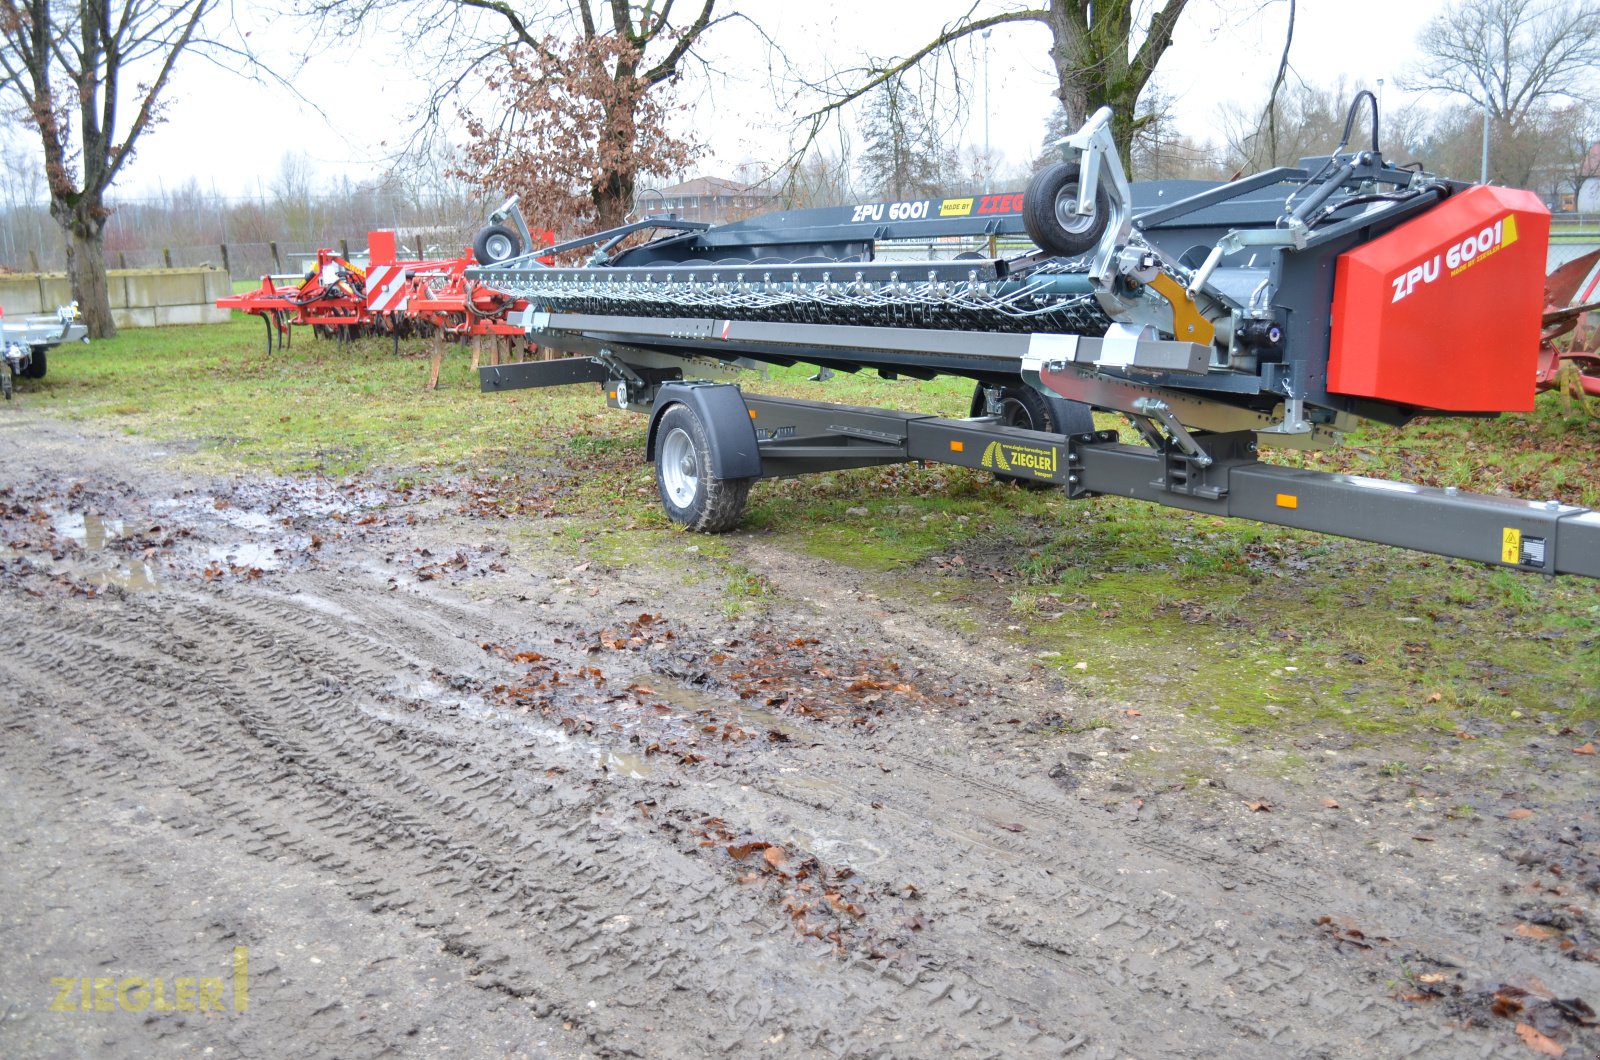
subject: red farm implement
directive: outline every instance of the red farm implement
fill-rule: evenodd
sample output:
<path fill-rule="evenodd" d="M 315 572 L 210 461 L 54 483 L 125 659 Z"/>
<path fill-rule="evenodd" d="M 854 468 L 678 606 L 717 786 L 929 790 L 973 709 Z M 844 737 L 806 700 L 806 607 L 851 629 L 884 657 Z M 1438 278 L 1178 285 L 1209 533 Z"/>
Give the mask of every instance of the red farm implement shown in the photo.
<path fill-rule="evenodd" d="M 1546 306 L 1542 320 L 1542 335 L 1537 380 L 1540 390 L 1556 389 L 1571 397 L 1600 396 L 1600 329 L 1594 322 L 1595 313 L 1600 313 L 1600 250 L 1595 250 L 1568 262 L 1551 273 L 1546 282 Z"/>
<path fill-rule="evenodd" d="M 297 285 L 279 286 L 272 276 L 264 276 L 258 289 L 218 299 L 217 307 L 236 310 L 261 317 L 265 322 L 269 353 L 276 333 L 280 347 L 290 345 L 292 325 L 309 326 L 316 335 L 345 342 L 367 333 L 376 326 L 392 331 L 399 323 L 399 318 L 389 314 L 378 320 L 367 310 L 367 273 L 327 248 L 317 251 L 316 261 Z"/>
<path fill-rule="evenodd" d="M 434 268 L 410 270 L 406 277 L 404 311 L 431 333 L 433 343 L 428 389 L 436 387 L 447 342 L 471 345 L 473 369 L 478 367 L 486 348 L 490 365 L 512 361 L 519 346 L 528 351 L 537 348 L 526 342 L 526 330 L 522 322 L 511 323 L 511 315 L 528 307 L 527 301 L 465 278 L 467 268 L 478 263 L 475 257 L 463 257 Z M 553 233 L 542 233 L 545 245 L 553 244 Z M 542 263 L 549 264 L 551 259 L 540 259 Z"/>
<path fill-rule="evenodd" d="M 511 199 L 490 217 L 490 224 L 479 232 L 473 247 L 452 259 L 400 260 L 393 231 L 368 232 L 369 265 L 364 270 L 327 249 L 318 251 L 316 263 L 296 286 L 280 285 L 267 275 L 258 289 L 217 300 L 219 306 L 259 316 L 265 321 L 269 354 L 275 332 L 281 347 L 289 345 L 293 326 L 311 326 L 315 335 L 345 341 L 369 334 L 392 334 L 397 346 L 401 336 L 421 334 L 432 338 L 432 360 L 428 388 L 435 388 L 447 343 L 471 343 L 473 368 L 478 366 L 486 340 L 492 365 L 511 359 L 517 345 L 525 345 L 525 327 L 507 322 L 510 313 L 527 307 L 527 302 L 466 278 L 470 266 L 494 264 L 524 255 L 524 248 L 554 243 L 552 232 L 531 233 Z M 540 265 L 552 265 L 553 258 L 538 258 Z"/>

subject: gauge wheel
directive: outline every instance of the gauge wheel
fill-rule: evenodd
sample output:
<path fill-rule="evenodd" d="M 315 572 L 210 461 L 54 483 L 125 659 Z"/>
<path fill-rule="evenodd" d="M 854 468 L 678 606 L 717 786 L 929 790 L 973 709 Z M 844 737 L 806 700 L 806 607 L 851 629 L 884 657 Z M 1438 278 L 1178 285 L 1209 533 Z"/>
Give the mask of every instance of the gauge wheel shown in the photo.
<path fill-rule="evenodd" d="M 1110 219 L 1110 203 L 1104 180 L 1097 182 L 1092 213 L 1086 215 L 1078 211 L 1080 168 L 1077 162 L 1058 162 L 1044 169 L 1033 178 L 1025 193 L 1023 212 L 1024 229 L 1036 245 L 1054 255 L 1062 257 L 1074 257 L 1084 254 L 1098 245 Z"/>
<path fill-rule="evenodd" d="M 517 233 L 507 226 L 498 224 L 488 226 L 479 231 L 474 239 L 473 250 L 475 260 L 481 265 L 494 265 L 522 255 L 521 240 Z"/>
<path fill-rule="evenodd" d="M 1092 433 L 1095 429 L 1092 412 L 1087 404 L 1063 399 L 1052 402 L 1033 387 L 1023 385 L 1002 387 L 999 414 L 999 425 L 1062 435 Z M 1040 490 L 1054 488 L 1059 484 L 1032 477 L 996 473 L 995 478 L 999 481 L 1015 483 L 1022 488 Z M 981 385 L 974 395 L 974 412 L 982 409 L 983 395 Z"/>

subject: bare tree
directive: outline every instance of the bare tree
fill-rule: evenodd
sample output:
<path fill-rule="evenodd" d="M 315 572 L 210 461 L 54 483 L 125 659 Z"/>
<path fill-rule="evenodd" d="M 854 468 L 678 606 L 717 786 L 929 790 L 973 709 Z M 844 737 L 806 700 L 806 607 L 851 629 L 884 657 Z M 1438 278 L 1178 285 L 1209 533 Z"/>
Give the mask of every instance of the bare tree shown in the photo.
<path fill-rule="evenodd" d="M 1408 87 L 1468 100 L 1481 113 L 1486 112 L 1493 127 L 1489 142 L 1504 149 L 1491 152 L 1491 179 L 1513 184 L 1526 184 L 1534 164 L 1527 149 L 1528 133 L 1557 105 L 1578 100 L 1593 100 L 1600 91 L 1600 0 L 1461 0 L 1429 23 L 1418 40 L 1425 62 L 1419 74 L 1407 82 Z"/>
<path fill-rule="evenodd" d="M 1266 110 L 1260 113 L 1234 105 L 1224 105 L 1220 117 L 1225 140 L 1224 165 L 1230 172 L 1259 170 L 1279 165 L 1292 164 L 1302 157 L 1328 153 L 1338 144 L 1354 93 L 1347 81 L 1341 79 L 1332 86 L 1320 86 L 1298 80 L 1284 88 L 1276 88 Z"/>
<path fill-rule="evenodd" d="M 884 82 L 871 96 L 862 131 L 865 143 L 861 155 L 862 174 L 870 194 L 891 199 L 904 199 L 935 194 L 954 165 L 953 155 L 941 141 L 938 126 L 930 121 L 917 95 L 898 77 Z"/>
<path fill-rule="evenodd" d="M 1057 95 L 1073 128 L 1102 105 L 1113 109 L 1112 132 L 1127 166 L 1135 133 L 1141 124 L 1137 102 L 1172 41 L 1172 33 L 1189 0 L 1153 0 L 1147 10 L 1136 0 L 1049 0 L 1047 6 L 1015 8 L 975 18 L 980 2 L 976 0 L 967 14 L 944 27 L 936 37 L 904 57 L 843 70 L 811 86 L 827 95 L 827 102 L 804 117 L 808 136 L 813 136 L 833 114 L 972 34 L 1011 23 L 1045 24 L 1052 36 L 1050 55 L 1057 74 Z"/>
<path fill-rule="evenodd" d="M 115 335 L 106 285 L 103 236 L 107 216 L 106 193 L 132 155 L 139 138 L 160 120 L 162 97 L 178 58 L 198 40 L 201 23 L 216 0 L 184 0 L 174 3 L 128 0 L 121 3 L 57 0 L 0 0 L 0 93 L 21 105 L 24 120 L 37 132 L 44 159 L 51 214 L 65 236 L 70 282 L 92 336 Z M 119 108 L 130 100 L 134 104 L 129 118 Z"/>

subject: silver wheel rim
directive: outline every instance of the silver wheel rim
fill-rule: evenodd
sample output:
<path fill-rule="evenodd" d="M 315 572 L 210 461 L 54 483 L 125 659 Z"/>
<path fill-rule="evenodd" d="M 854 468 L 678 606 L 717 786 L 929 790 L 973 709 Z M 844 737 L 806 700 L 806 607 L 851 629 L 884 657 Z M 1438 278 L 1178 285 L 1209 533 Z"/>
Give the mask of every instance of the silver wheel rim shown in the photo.
<path fill-rule="evenodd" d="M 1037 429 L 1034 424 L 1032 416 L 1026 405 L 1014 398 L 1007 398 L 1002 402 L 1000 420 L 1002 426 L 1016 427 L 1026 429 Z"/>
<path fill-rule="evenodd" d="M 511 240 L 503 235 L 497 234 L 486 240 L 485 248 L 490 258 L 497 261 L 506 259 L 510 257 L 512 248 Z"/>
<path fill-rule="evenodd" d="M 1074 235 L 1090 230 L 1094 222 L 1093 208 L 1090 213 L 1080 213 L 1078 209 L 1079 184 L 1073 183 L 1063 187 L 1057 194 L 1055 205 L 1056 220 L 1062 229 Z"/>
<path fill-rule="evenodd" d="M 662 443 L 661 462 L 661 478 L 663 487 L 671 503 L 682 510 L 688 508 L 696 495 L 699 483 L 699 470 L 692 440 L 684 428 L 673 428 Z"/>

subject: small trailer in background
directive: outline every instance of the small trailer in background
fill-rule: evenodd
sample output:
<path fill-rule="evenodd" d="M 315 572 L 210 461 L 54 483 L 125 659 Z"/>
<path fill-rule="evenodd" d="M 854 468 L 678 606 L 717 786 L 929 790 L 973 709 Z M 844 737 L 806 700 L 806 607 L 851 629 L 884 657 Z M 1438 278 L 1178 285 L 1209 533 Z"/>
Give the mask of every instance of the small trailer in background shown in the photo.
<path fill-rule="evenodd" d="M 78 321 L 78 308 L 75 302 L 57 309 L 55 314 L 38 314 L 8 318 L 0 308 L 0 360 L 0 389 L 6 401 L 12 398 L 16 378 L 39 379 L 46 375 L 48 350 L 67 342 L 88 342 L 87 327 Z"/>
<path fill-rule="evenodd" d="M 527 257 L 467 270 L 466 277 L 527 302 L 515 317 L 533 341 L 576 357 L 479 369 L 485 391 L 597 382 L 610 405 L 650 416 L 647 447 L 666 514 L 691 530 L 722 531 L 736 525 L 756 479 L 919 459 L 987 469 L 1022 482 L 1063 488 L 1069 497 L 1124 496 L 1209 514 L 1248 518 L 1536 572 L 1600 577 L 1600 513 L 1552 500 L 1521 500 L 1285 467 L 1257 460 L 1258 446 L 1328 447 L 1363 419 L 1400 426 L 1419 416 L 1482 416 L 1533 408 L 1546 306 L 1544 284 L 1550 214 L 1531 192 L 1455 182 L 1386 162 L 1377 147 L 1377 99 L 1359 92 L 1334 153 L 1231 182 L 1168 181 L 1129 185 L 1119 163 L 1106 109 L 1062 143 L 1063 160 L 1039 173 L 1024 192 L 785 212 L 719 226 L 655 217 L 549 249 L 557 256 L 594 246 L 584 267 L 553 269 Z M 961 420 L 747 394 L 728 381 L 742 367 L 799 363 L 899 377 L 965 376 L 976 383 L 970 417 Z M 1038 249 L 1005 259 L 968 253 L 952 260 L 892 261 L 879 244 L 1026 234 Z M 1094 425 L 1092 410 L 1121 413 L 1146 443 L 1132 446 Z M 1371 104 L 1372 145 L 1346 151 L 1359 110 Z M 626 238 L 650 230 L 656 238 L 624 248 Z"/>

